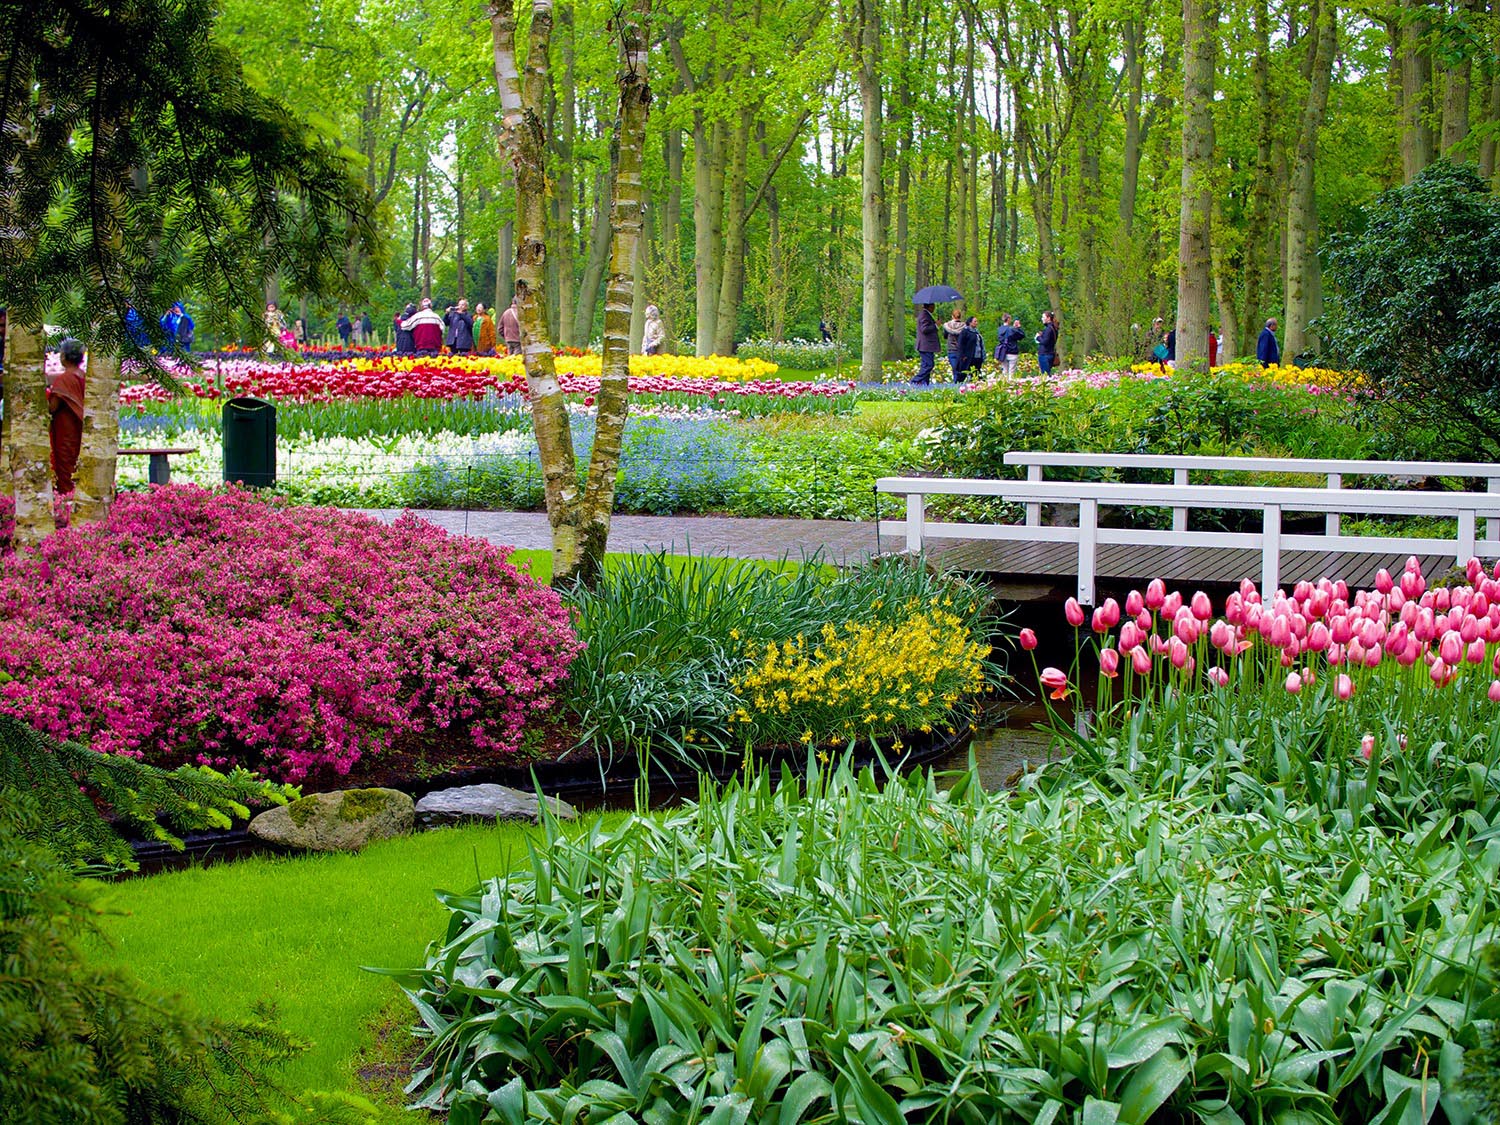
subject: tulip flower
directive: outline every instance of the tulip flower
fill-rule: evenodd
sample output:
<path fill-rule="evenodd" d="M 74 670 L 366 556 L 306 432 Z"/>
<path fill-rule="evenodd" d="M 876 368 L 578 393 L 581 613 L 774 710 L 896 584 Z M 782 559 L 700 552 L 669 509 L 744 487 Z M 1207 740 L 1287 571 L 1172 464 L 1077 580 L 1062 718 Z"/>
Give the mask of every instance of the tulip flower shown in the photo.
<path fill-rule="evenodd" d="M 1224 668 L 1217 666 L 1209 668 L 1206 674 L 1209 681 L 1215 686 L 1221 688 L 1227 686 L 1229 679 L 1229 674 Z"/>
<path fill-rule="evenodd" d="M 1458 632 L 1450 630 L 1442 634 L 1438 649 L 1439 655 L 1444 662 L 1449 665 L 1455 665 L 1463 661 L 1464 647 L 1461 636 Z"/>
<path fill-rule="evenodd" d="M 1368 760 L 1372 757 L 1375 744 L 1375 735 L 1367 733 L 1361 738 L 1360 752 L 1363 759 Z"/>
<path fill-rule="evenodd" d="M 1026 651 L 1034 651 L 1038 646 L 1038 640 L 1034 631 L 1029 628 L 1023 628 L 1019 634 L 1019 643 L 1021 648 Z"/>
<path fill-rule="evenodd" d="M 1429 676 L 1436 685 L 1440 687 L 1445 686 L 1453 680 L 1454 674 L 1446 661 L 1440 655 L 1433 663 L 1429 671 Z"/>
<path fill-rule="evenodd" d="M 1168 640 L 1168 657 L 1174 668 L 1181 669 L 1185 668 L 1188 662 L 1189 654 L 1188 647 L 1178 637 L 1174 636 Z"/>
<path fill-rule="evenodd" d="M 1141 646 L 1132 649 L 1130 655 L 1132 668 L 1139 675 L 1147 675 L 1151 672 L 1152 661 L 1151 656 L 1145 647 Z"/>
<path fill-rule="evenodd" d="M 1298 672 L 1294 671 L 1287 675 L 1284 685 L 1285 691 L 1289 694 L 1296 695 L 1301 692 L 1303 684 L 1303 677 Z"/>
<path fill-rule="evenodd" d="M 1144 639 L 1144 635 L 1136 623 L 1132 620 L 1124 622 L 1120 630 L 1118 644 L 1119 652 L 1128 653 L 1142 643 Z"/>
<path fill-rule="evenodd" d="M 1467 648 L 1465 652 L 1465 661 L 1470 664 L 1481 665 L 1485 662 L 1487 651 L 1486 643 L 1482 640 L 1476 639 Z"/>
<path fill-rule="evenodd" d="M 1041 672 L 1039 678 L 1041 685 L 1049 690 L 1051 699 L 1058 700 L 1065 698 L 1069 690 L 1067 675 L 1055 667 L 1047 666 Z"/>
<path fill-rule="evenodd" d="M 1234 643 L 1234 635 L 1232 627 L 1222 619 L 1215 622 L 1209 631 L 1210 643 L 1217 649 L 1227 652 Z"/>
<path fill-rule="evenodd" d="M 1354 681 L 1346 674 L 1340 673 L 1335 680 L 1335 695 L 1341 701 L 1348 701 L 1354 693 L 1355 688 Z"/>
<path fill-rule="evenodd" d="M 1160 609 L 1164 603 L 1166 595 L 1165 585 L 1161 578 L 1150 580 L 1144 599 L 1147 608 L 1153 611 Z"/>
<path fill-rule="evenodd" d="M 1489 700 L 1494 703 L 1500 703 L 1500 679 L 1493 680 L 1488 690 L 1487 696 Z"/>
<path fill-rule="evenodd" d="M 1200 590 L 1193 594 L 1190 605 L 1193 616 L 1200 621 L 1207 621 L 1212 614 L 1211 601 L 1206 593 Z"/>
<path fill-rule="evenodd" d="M 1069 597 L 1064 604 L 1065 616 L 1069 624 L 1076 628 L 1081 626 L 1085 620 L 1085 613 L 1075 597 Z"/>
<path fill-rule="evenodd" d="M 1144 597 L 1138 590 L 1130 590 L 1127 595 L 1124 608 L 1125 613 L 1132 618 L 1140 614 L 1145 607 Z"/>
<path fill-rule="evenodd" d="M 1090 622 L 1090 626 L 1093 631 L 1097 633 L 1107 633 L 1110 629 L 1110 625 L 1107 620 L 1103 607 L 1098 607 L 1093 610 Z"/>
<path fill-rule="evenodd" d="M 1100 674 L 1112 679 L 1117 677 L 1119 673 L 1119 654 L 1114 648 L 1103 648 L 1099 654 Z"/>
<path fill-rule="evenodd" d="M 1183 599 L 1181 593 L 1177 591 L 1171 591 L 1161 604 L 1161 615 L 1173 619 L 1183 604 Z"/>

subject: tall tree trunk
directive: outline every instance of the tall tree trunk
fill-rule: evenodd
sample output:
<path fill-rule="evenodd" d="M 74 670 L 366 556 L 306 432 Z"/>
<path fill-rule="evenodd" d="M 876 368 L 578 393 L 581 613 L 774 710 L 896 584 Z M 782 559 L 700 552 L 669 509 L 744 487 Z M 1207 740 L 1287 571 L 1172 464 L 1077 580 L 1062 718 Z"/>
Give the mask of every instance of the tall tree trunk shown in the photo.
<path fill-rule="evenodd" d="M 708 296 L 713 310 L 710 316 L 710 330 L 705 341 L 699 344 L 699 355 L 713 354 L 720 335 L 719 318 L 722 310 L 721 291 L 724 266 L 724 218 L 726 187 L 726 159 L 730 147 L 729 140 L 730 132 L 727 122 L 721 118 L 713 123 L 709 173 L 709 192 L 708 209 L 710 254 L 708 261 Z"/>
<path fill-rule="evenodd" d="M 601 386 L 597 399 L 597 425 L 583 505 L 580 548 L 573 577 L 586 586 L 595 586 L 602 575 L 621 445 L 629 405 L 628 372 L 630 349 L 629 334 L 637 268 L 641 259 L 644 195 L 642 168 L 647 114 L 650 98 L 647 62 L 650 0 L 634 0 L 633 19 L 621 20 L 622 64 L 619 77 L 620 95 L 618 148 L 609 225 L 611 229 L 610 272 L 606 302 Z"/>
<path fill-rule="evenodd" d="M 455 253 L 456 279 L 456 296 L 461 301 L 467 298 L 466 289 L 465 250 L 466 229 L 465 199 L 463 171 L 461 165 L 456 169 L 455 182 L 456 222 L 455 227 L 456 248 Z"/>
<path fill-rule="evenodd" d="M 650 247 L 654 238 L 654 211 L 648 184 L 642 176 L 642 233 L 637 242 L 632 270 L 632 302 L 629 326 L 629 353 L 635 355 L 642 354 L 646 308 L 649 303 L 647 275 L 647 263 Z M 616 174 L 616 190 L 618 190 L 618 168 Z"/>
<path fill-rule="evenodd" d="M 1479 162 L 1480 173 L 1485 180 L 1494 180 L 1497 169 L 1497 131 L 1500 131 L 1500 66 L 1495 66 L 1490 85 L 1488 123 L 1490 127 L 1486 133 L 1480 147 Z"/>
<path fill-rule="evenodd" d="M 1210 241 L 1214 136 L 1212 116 L 1216 22 L 1213 0 L 1182 0 L 1184 98 L 1176 335 L 1176 367 L 1187 370 L 1205 364 L 1211 287 L 1211 252 Z"/>
<path fill-rule="evenodd" d="M 720 288 L 713 343 L 713 354 L 728 356 L 735 352 L 739 310 L 745 271 L 745 253 L 746 177 L 752 112 L 747 108 L 740 111 L 730 141 L 729 166 L 725 174 L 722 209 L 723 217 L 722 265 L 720 271 Z"/>
<path fill-rule="evenodd" d="M 431 182 L 424 182 L 420 221 L 421 228 L 420 243 L 421 275 L 421 293 L 424 298 L 430 298 L 432 294 L 432 281 L 433 267 L 431 253 Z M 303 309 L 304 326 L 306 323 L 306 315 Z"/>
<path fill-rule="evenodd" d="M 515 46 L 515 13 L 509 0 L 499 0 L 490 7 L 497 89 L 501 108 L 501 148 L 516 169 L 518 240 L 516 289 L 522 333 L 522 350 L 543 477 L 546 506 L 552 532 L 554 581 L 573 573 L 578 564 L 580 545 L 580 511 L 577 468 L 568 415 L 556 375 L 545 302 L 546 234 L 546 139 L 541 123 L 548 82 L 548 49 L 552 26 L 552 0 L 532 0 L 532 15 L 524 81 L 519 71 Z"/>
<path fill-rule="evenodd" d="M 700 356 L 711 355 L 718 295 L 713 283 L 714 273 L 712 264 L 716 252 L 713 237 L 712 161 L 713 155 L 710 139 L 712 129 L 701 106 L 695 106 L 693 131 L 694 171 L 693 213 L 694 217 L 695 323 L 695 353 Z"/>
<path fill-rule="evenodd" d="M 885 349 L 887 315 L 883 248 L 886 235 L 882 199 L 884 157 L 881 88 L 881 33 L 879 0 L 861 0 L 856 9 L 860 25 L 851 37 L 858 50 L 858 80 L 863 133 L 861 184 L 862 216 L 862 327 L 861 378 L 868 382 L 880 382 Z"/>
<path fill-rule="evenodd" d="M 1251 188 L 1245 233 L 1244 260 L 1244 302 L 1238 319 L 1246 334 L 1246 345 L 1251 328 L 1269 317 L 1267 289 L 1271 276 L 1271 215 L 1274 186 L 1274 149 L 1276 114 L 1270 86 L 1270 64 L 1269 17 L 1266 0 L 1256 0 L 1253 12 L 1253 31 L 1256 43 L 1256 52 L 1252 68 L 1252 84 L 1256 101 L 1258 122 L 1256 166 Z"/>
<path fill-rule="evenodd" d="M 892 288 L 887 296 L 891 311 L 891 330 L 886 352 L 888 359 L 905 358 L 907 345 L 907 313 L 910 295 L 907 276 L 907 247 L 909 235 L 910 159 L 913 135 L 912 99 L 909 74 L 909 51 L 907 37 L 910 26 L 910 0 L 902 0 L 900 29 L 895 37 L 897 57 L 896 67 L 897 97 L 900 119 L 897 135 L 897 174 Z"/>
<path fill-rule="evenodd" d="M 419 170 L 413 187 L 413 232 L 410 256 L 409 284 L 412 289 L 418 288 L 420 273 L 422 234 L 422 222 L 425 170 Z M 268 289 L 267 302 L 277 300 Z"/>
<path fill-rule="evenodd" d="M 1127 238 L 1132 232 L 1137 201 L 1140 163 L 1145 138 L 1142 123 L 1142 106 L 1144 87 L 1144 61 L 1142 57 L 1146 42 L 1144 18 L 1126 18 L 1121 27 L 1125 93 L 1123 110 L 1124 126 L 1121 191 L 1118 208 L 1120 224 Z"/>
<path fill-rule="evenodd" d="M 1401 149 L 1404 180 L 1409 182 L 1433 161 L 1434 151 L 1432 124 L 1432 65 L 1430 49 L 1425 40 L 1430 28 L 1427 19 L 1420 14 L 1426 10 L 1420 0 L 1401 0 L 1402 15 L 1399 33 L 1401 112 Z"/>
<path fill-rule="evenodd" d="M 563 81 L 557 92 L 558 124 L 552 141 L 556 160 L 555 185 L 555 233 L 549 244 L 556 281 L 551 303 L 556 310 L 556 325 L 561 345 L 579 346 L 573 336 L 574 318 L 575 252 L 577 233 L 574 198 L 574 168 L 577 121 L 575 20 L 572 0 L 563 0 L 558 5 L 556 35 L 563 63 Z"/>
<path fill-rule="evenodd" d="M 592 324 L 611 244 L 610 227 L 610 179 L 603 171 L 595 176 L 595 212 L 591 230 L 589 254 L 575 307 L 574 321 L 571 336 L 575 346 L 586 346 L 591 336 Z"/>
<path fill-rule="evenodd" d="M 1458 59 L 1444 67 L 1443 98 L 1440 148 L 1443 155 L 1450 159 L 1462 159 L 1461 154 L 1456 151 L 1467 139 L 1470 130 L 1471 62 L 1469 51 L 1465 44 Z M 1457 0 L 1456 9 L 1467 17 L 1467 25 L 1473 27 L 1483 19 L 1483 0 Z"/>
<path fill-rule="evenodd" d="M 119 358 L 111 356 L 96 355 L 90 352 L 85 384 L 85 407 L 81 451 L 75 479 L 74 521 L 93 522 L 106 517 L 115 499 L 119 435 Z"/>
<path fill-rule="evenodd" d="M 1307 35 L 1308 49 L 1313 55 L 1308 96 L 1304 108 L 1294 157 L 1287 211 L 1288 248 L 1285 287 L 1285 353 L 1290 359 L 1314 343 L 1308 328 L 1317 299 L 1312 295 L 1321 275 L 1315 271 L 1318 235 L 1318 219 L 1316 207 L 1316 170 L 1317 140 L 1326 114 L 1336 43 L 1337 15 L 1333 0 L 1318 0 Z"/>
<path fill-rule="evenodd" d="M 16 548 L 32 546 L 54 530 L 52 479 L 50 463 L 50 417 L 45 398 L 45 359 L 42 335 L 12 318 L 5 337 L 4 420 L 4 452 L 10 466 L 6 486 L 15 502 L 13 544 Z"/>
<path fill-rule="evenodd" d="M 495 313 L 496 317 L 510 304 L 514 291 L 515 220 L 512 218 L 499 225 L 497 240 L 497 262 L 495 300 Z"/>

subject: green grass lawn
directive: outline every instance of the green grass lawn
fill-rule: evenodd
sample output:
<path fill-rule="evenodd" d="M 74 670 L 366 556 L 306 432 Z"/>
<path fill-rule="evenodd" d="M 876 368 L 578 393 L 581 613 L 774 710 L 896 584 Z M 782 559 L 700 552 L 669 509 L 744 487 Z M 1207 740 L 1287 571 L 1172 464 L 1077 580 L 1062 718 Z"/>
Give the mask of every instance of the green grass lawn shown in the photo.
<path fill-rule="evenodd" d="M 292 1090 L 358 1090 L 353 1066 L 360 1049 L 370 1045 L 373 1024 L 400 994 L 390 979 L 363 971 L 365 967 L 409 967 L 420 964 L 427 943 L 442 936 L 446 913 L 433 896 L 436 889 L 464 890 L 525 860 L 527 839 L 540 839 L 540 829 L 507 825 L 443 829 L 371 845 L 363 853 L 253 859 L 132 879 L 109 886 L 101 898 L 108 914 L 100 920 L 108 946 L 98 956 L 122 965 L 156 989 L 185 996 L 204 1011 L 227 1017 L 248 1016 L 260 1002 L 275 1004 L 282 1028 L 312 1045 L 285 1071 L 286 1087 Z"/>

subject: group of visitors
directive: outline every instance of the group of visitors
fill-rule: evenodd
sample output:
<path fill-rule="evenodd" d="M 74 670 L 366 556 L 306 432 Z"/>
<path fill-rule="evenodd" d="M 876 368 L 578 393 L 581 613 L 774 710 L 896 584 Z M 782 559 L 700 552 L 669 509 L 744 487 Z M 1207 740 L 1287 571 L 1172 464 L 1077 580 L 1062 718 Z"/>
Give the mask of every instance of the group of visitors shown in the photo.
<path fill-rule="evenodd" d="M 169 351 L 191 352 L 195 336 L 195 324 L 193 319 L 186 311 L 183 302 L 177 300 L 159 321 Z"/>
<path fill-rule="evenodd" d="M 521 349 L 520 324 L 515 301 L 496 319 L 492 310 L 481 303 L 475 305 L 472 313 L 466 299 L 462 299 L 439 315 L 430 298 L 423 298 L 419 304 L 410 303 L 392 318 L 397 355 L 434 356 L 444 349 L 455 355 L 494 355 L 502 343 L 507 354 L 519 354 Z"/>
<path fill-rule="evenodd" d="M 936 358 L 945 336 L 947 357 L 955 384 L 962 384 L 982 371 L 986 358 L 986 348 L 977 316 L 964 317 L 956 307 L 951 318 L 940 327 L 936 320 L 932 303 L 918 306 L 917 331 L 918 370 L 912 381 L 913 385 L 930 385 Z M 1007 313 L 1002 315 L 997 331 L 993 357 L 1000 371 L 1008 377 L 1014 374 L 1025 336 L 1020 317 L 1013 318 Z M 1059 322 L 1056 314 L 1050 310 L 1043 313 L 1043 327 L 1034 337 L 1040 370 L 1044 376 L 1051 372 L 1057 356 Z"/>
<path fill-rule="evenodd" d="M 375 340 L 372 320 L 368 312 L 352 318 L 346 312 L 341 312 L 335 326 L 343 347 L 358 346 L 374 345 Z"/>
<path fill-rule="evenodd" d="M 1176 361 L 1176 326 L 1166 330 L 1162 316 L 1153 321 L 1149 340 L 1154 340 L 1150 355 L 1159 365 L 1163 372 Z M 1274 366 L 1280 363 L 1280 349 L 1276 336 L 1278 321 L 1273 317 L 1266 320 L 1257 340 L 1256 359 L 1262 366 Z M 1209 368 L 1218 366 L 1218 353 L 1222 341 L 1210 326 L 1207 336 L 1206 345 Z"/>

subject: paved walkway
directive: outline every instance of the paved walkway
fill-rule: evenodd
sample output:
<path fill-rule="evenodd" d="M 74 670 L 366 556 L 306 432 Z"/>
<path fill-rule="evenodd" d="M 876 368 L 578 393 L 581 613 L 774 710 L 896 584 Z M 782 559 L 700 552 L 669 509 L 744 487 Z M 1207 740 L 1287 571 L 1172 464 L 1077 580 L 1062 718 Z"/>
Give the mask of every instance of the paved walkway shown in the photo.
<path fill-rule="evenodd" d="M 616 515 L 612 518 L 607 550 L 624 553 L 664 550 L 679 554 L 694 553 L 736 558 L 775 559 L 785 556 L 796 558 L 819 551 L 832 563 L 859 561 L 877 552 L 875 525 L 871 522 L 797 519 L 763 519 L 704 516 L 664 516 Z M 421 510 L 415 514 L 451 532 L 473 536 L 520 549 L 551 550 L 550 526 L 544 513 L 516 512 Z M 371 515 L 390 523 L 401 514 L 396 509 L 368 510 Z M 900 545 L 888 539 L 888 550 Z"/>

